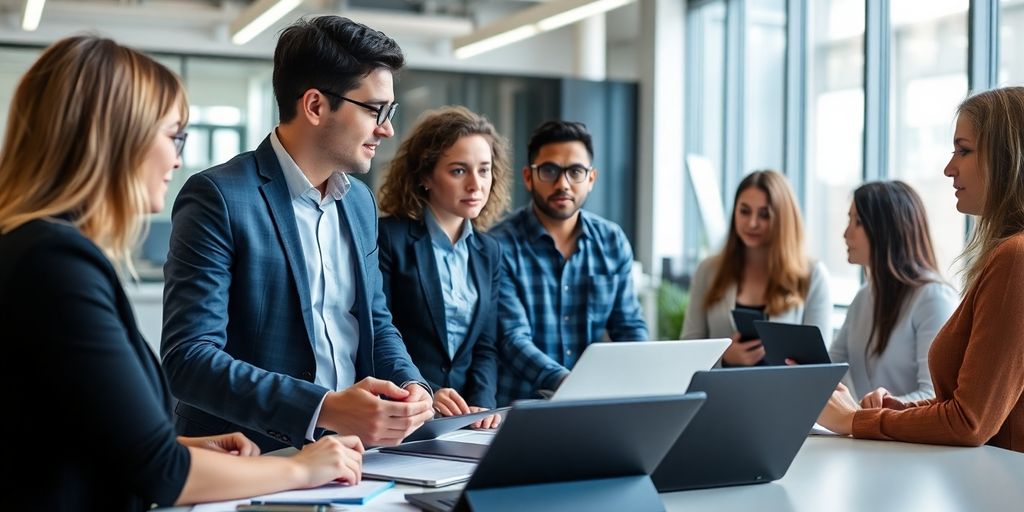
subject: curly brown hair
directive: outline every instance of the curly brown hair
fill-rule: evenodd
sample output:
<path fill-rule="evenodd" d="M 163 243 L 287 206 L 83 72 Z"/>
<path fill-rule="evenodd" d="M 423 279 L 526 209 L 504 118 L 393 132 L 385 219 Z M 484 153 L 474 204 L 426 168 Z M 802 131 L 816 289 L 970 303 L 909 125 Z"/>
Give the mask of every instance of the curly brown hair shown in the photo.
<path fill-rule="evenodd" d="M 492 183 L 489 197 L 479 216 L 473 222 L 476 229 L 485 230 L 504 215 L 510 202 L 510 186 L 511 166 L 508 143 L 487 119 L 462 106 L 447 106 L 425 112 L 420 118 L 411 134 L 402 142 L 394 158 L 390 161 L 378 193 L 379 209 L 386 214 L 420 220 L 424 208 L 428 202 L 428 192 L 421 186 L 425 179 L 432 174 L 443 153 L 464 136 L 479 135 L 485 138 L 490 146 L 492 155 L 491 171 Z"/>

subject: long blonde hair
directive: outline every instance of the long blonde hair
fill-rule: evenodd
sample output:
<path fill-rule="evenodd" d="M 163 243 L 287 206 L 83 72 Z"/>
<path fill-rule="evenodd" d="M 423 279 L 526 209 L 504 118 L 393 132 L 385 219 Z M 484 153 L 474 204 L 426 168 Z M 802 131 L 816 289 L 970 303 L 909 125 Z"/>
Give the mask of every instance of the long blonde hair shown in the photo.
<path fill-rule="evenodd" d="M 966 99 L 957 109 L 958 115 L 963 117 L 973 126 L 977 139 L 978 160 L 984 183 L 985 195 L 984 207 L 976 223 L 967 246 L 959 258 L 965 262 L 963 273 L 966 291 L 974 284 L 995 248 L 1008 238 L 1024 231 L 1024 87 L 1005 87 L 978 93 Z"/>
<path fill-rule="evenodd" d="M 130 253 L 144 231 L 144 215 L 149 207 L 140 171 L 143 161 L 157 134 L 159 121 L 174 108 L 180 108 L 183 126 L 188 112 L 184 89 L 176 75 L 150 58 L 107 39 L 80 35 L 61 40 L 48 47 L 22 78 L 12 99 L 0 159 L 0 233 L 6 233 L 29 221 L 66 214 L 81 232 L 100 247 L 114 263 L 130 267 Z"/>
<path fill-rule="evenodd" d="M 752 172 L 741 181 L 736 192 L 728 237 L 721 253 L 717 256 L 718 268 L 703 302 L 706 309 L 723 299 L 727 287 L 741 283 L 747 249 L 737 233 L 735 217 L 740 194 L 748 188 L 755 187 L 766 194 L 773 228 L 766 238 L 768 245 L 768 283 L 765 291 L 766 305 L 765 312 L 769 315 L 775 315 L 802 304 L 809 290 L 810 282 L 809 263 L 803 249 L 803 234 L 802 219 L 792 192 L 785 177 L 776 171 L 762 170 Z"/>
<path fill-rule="evenodd" d="M 500 218 L 507 210 L 511 197 L 511 166 L 507 142 L 487 119 L 461 106 L 448 106 L 425 112 L 420 118 L 413 131 L 401 144 L 395 156 L 390 163 L 379 191 L 379 207 L 383 213 L 419 220 L 428 201 L 428 192 L 421 186 L 425 178 L 433 174 L 435 167 L 443 154 L 463 136 L 480 135 L 488 142 L 492 154 L 491 173 L 493 178 L 489 198 L 473 223 L 478 229 L 485 230 Z"/>

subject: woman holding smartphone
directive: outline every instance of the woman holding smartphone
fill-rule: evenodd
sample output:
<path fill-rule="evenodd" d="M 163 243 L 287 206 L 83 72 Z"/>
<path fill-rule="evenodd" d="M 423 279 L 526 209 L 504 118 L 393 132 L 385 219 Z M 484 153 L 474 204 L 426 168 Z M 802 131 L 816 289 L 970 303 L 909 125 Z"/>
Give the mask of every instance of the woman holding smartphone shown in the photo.
<path fill-rule="evenodd" d="M 804 253 L 801 217 L 787 180 L 778 171 L 762 170 L 747 175 L 738 186 L 733 206 L 732 220 L 724 247 L 720 253 L 701 262 L 694 275 L 681 339 L 731 338 L 732 342 L 723 355 L 722 362 L 724 366 L 748 366 L 758 364 L 764 357 L 765 351 L 759 338 L 741 335 L 733 319 L 733 310 L 744 310 L 748 313 L 736 313 L 737 317 L 754 312 L 773 322 L 793 323 L 818 326 L 827 345 L 831 337 L 831 303 L 827 271 L 822 263 L 811 261 Z"/>

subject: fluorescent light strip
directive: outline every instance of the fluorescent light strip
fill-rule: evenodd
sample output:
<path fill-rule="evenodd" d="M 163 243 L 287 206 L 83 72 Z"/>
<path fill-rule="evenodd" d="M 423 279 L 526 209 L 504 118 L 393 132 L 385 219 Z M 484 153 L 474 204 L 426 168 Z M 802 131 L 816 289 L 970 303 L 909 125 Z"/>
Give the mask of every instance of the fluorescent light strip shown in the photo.
<path fill-rule="evenodd" d="M 26 0 L 24 10 L 22 25 L 23 30 L 28 31 L 34 31 L 38 28 L 41 18 L 45 2 L 45 0 Z"/>
<path fill-rule="evenodd" d="M 497 34 L 493 36 L 455 49 L 454 54 L 457 59 L 464 59 L 537 35 L 540 31 L 536 26 L 532 25 L 525 25 L 509 31 Z"/>
<path fill-rule="evenodd" d="M 301 4 L 303 0 L 279 0 L 277 3 L 268 8 L 262 13 L 236 32 L 231 39 L 234 44 L 238 45 L 242 45 L 247 43 L 297 7 Z"/>
<path fill-rule="evenodd" d="M 604 13 L 625 5 L 635 0 L 598 0 L 598 1 L 559 13 L 537 22 L 536 25 L 541 32 L 547 32 L 583 20 L 592 16 Z"/>
<path fill-rule="evenodd" d="M 521 24 L 515 28 L 472 42 L 454 49 L 454 56 L 459 59 L 464 59 L 549 31 L 613 10 L 636 0 L 595 0 L 542 18 L 534 22 L 530 20 L 531 12 L 514 15 L 504 23 L 509 24 L 517 23 L 511 20 L 517 18 Z M 527 10 L 549 11 L 557 6 L 553 3 L 541 5 Z M 477 31 L 486 33 L 490 27 L 484 27 L 482 31 Z M 467 38 L 473 38 L 471 33 Z M 580 2 L 567 2 L 571 4 Z"/>

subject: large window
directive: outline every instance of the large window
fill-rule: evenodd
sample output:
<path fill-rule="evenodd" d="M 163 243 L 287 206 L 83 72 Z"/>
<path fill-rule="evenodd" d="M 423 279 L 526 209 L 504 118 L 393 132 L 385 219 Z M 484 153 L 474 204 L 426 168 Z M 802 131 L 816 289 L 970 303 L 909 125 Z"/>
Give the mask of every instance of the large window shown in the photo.
<path fill-rule="evenodd" d="M 721 185 L 724 167 L 725 104 L 726 54 L 726 6 L 723 0 L 704 3 L 692 8 L 688 17 L 687 34 L 687 91 L 686 154 L 704 158 L 709 162 L 706 170 L 715 176 L 707 176 L 708 181 Z M 687 198 L 684 202 L 685 229 L 684 248 L 684 261 L 669 265 L 663 272 L 668 275 L 692 272 L 701 258 L 721 247 L 711 247 L 704 230 L 701 226 L 696 191 L 691 180 L 686 179 Z"/>
<path fill-rule="evenodd" d="M 998 76 L 998 82 L 1002 85 L 1024 85 L 1024 0 L 1000 0 L 999 54 L 1000 58 Z"/>
<path fill-rule="evenodd" d="M 750 0 L 746 19 L 745 80 L 743 107 L 744 125 L 744 174 L 757 169 L 774 169 L 782 171 L 785 128 L 786 0 Z M 726 191 L 730 198 L 733 191 Z"/>
<path fill-rule="evenodd" d="M 805 212 L 806 229 L 809 253 L 826 264 L 831 274 L 833 300 L 838 303 L 850 302 L 860 285 L 860 268 L 848 264 L 842 235 L 847 223 L 847 213 L 853 190 L 862 180 L 864 112 L 864 30 L 865 0 L 823 0 L 808 3 L 808 29 L 806 138 L 807 142 Z"/>
<path fill-rule="evenodd" d="M 889 178 L 904 180 L 916 189 L 923 199 L 930 223 L 940 268 L 948 279 L 956 273 L 951 267 L 955 258 L 963 250 L 967 218 L 956 211 L 951 180 L 942 174 L 951 154 L 955 108 L 967 95 L 968 0 L 903 0 L 891 3 L 892 35 L 891 39 L 889 129 L 890 143 Z"/>

